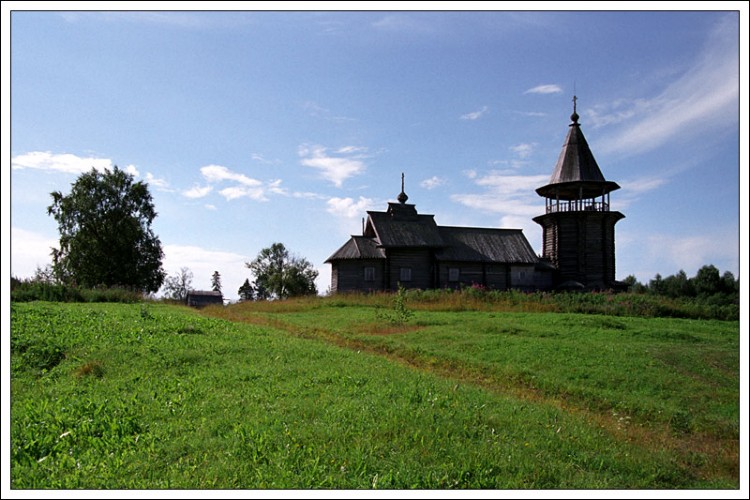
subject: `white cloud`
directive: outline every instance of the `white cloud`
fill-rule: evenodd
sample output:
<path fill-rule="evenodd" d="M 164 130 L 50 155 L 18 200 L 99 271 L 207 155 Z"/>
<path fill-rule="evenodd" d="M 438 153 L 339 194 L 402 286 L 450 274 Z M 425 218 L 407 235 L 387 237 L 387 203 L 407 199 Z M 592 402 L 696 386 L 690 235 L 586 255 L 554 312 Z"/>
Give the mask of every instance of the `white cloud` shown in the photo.
<path fill-rule="evenodd" d="M 536 193 L 535 189 L 546 184 L 550 178 L 546 175 L 539 175 L 525 176 L 495 172 L 484 176 L 474 178 L 475 185 L 485 188 L 483 193 L 451 194 L 451 200 L 476 210 L 501 214 L 505 217 L 515 216 L 514 221 L 531 218 L 543 213 L 544 207 L 542 200 Z"/>
<path fill-rule="evenodd" d="M 197 185 L 192 188 L 183 192 L 182 194 L 187 197 L 193 199 L 203 198 L 209 194 L 213 190 L 212 186 L 197 186 Z"/>
<path fill-rule="evenodd" d="M 225 188 L 219 191 L 219 194 L 225 197 L 225 199 L 229 201 L 243 197 L 247 197 L 257 201 L 267 201 L 268 199 L 265 195 L 263 188 L 256 188 L 245 186 L 234 186 Z"/>
<path fill-rule="evenodd" d="M 12 169 L 26 169 L 26 168 L 76 174 L 84 173 L 89 171 L 93 168 L 99 171 L 113 168 L 112 160 L 103 158 L 83 157 L 68 153 L 56 154 L 49 152 L 30 152 L 25 154 L 17 155 L 11 159 L 11 165 Z"/>
<path fill-rule="evenodd" d="M 262 181 L 249 177 L 244 174 L 233 171 L 226 167 L 218 165 L 208 165 L 200 168 L 200 171 L 206 181 L 211 184 L 227 181 L 236 184 L 223 188 L 217 192 L 228 201 L 246 197 L 258 201 L 269 201 L 265 193 L 270 192 L 277 194 L 286 194 L 285 190 L 280 187 L 281 180 L 275 180 L 264 185 Z M 198 198 L 207 195 L 213 186 L 201 187 L 195 187 L 183 193 L 187 197 Z"/>
<path fill-rule="evenodd" d="M 135 177 L 141 176 L 136 166 L 131 164 L 126 167 L 125 167 L 124 171 L 129 174 Z"/>
<path fill-rule="evenodd" d="M 273 160 L 269 160 L 264 157 L 264 156 L 258 153 L 254 153 L 250 156 L 252 160 L 266 165 L 276 165 L 281 163 L 281 161 L 277 159 Z"/>
<path fill-rule="evenodd" d="M 517 145 L 510 147 L 511 151 L 513 151 L 519 158 L 524 159 L 528 158 L 533 152 L 534 146 L 533 144 L 526 143 L 522 143 Z"/>
<path fill-rule="evenodd" d="M 519 114 L 523 116 L 536 117 L 544 117 L 548 115 L 547 113 L 543 112 L 536 112 L 532 111 L 530 112 L 516 111 L 513 113 Z"/>
<path fill-rule="evenodd" d="M 371 26 L 379 30 L 391 32 L 403 32 L 411 34 L 418 33 L 429 33 L 433 31 L 433 27 L 428 22 L 424 21 L 423 17 L 418 19 L 414 16 L 405 15 L 401 13 L 387 15 L 374 23 Z"/>
<path fill-rule="evenodd" d="M 60 246 L 58 239 L 27 230 L 12 226 L 10 235 L 11 243 L 11 275 L 20 278 L 32 278 L 37 268 L 43 268 L 52 262 L 51 255 L 51 248 Z"/>
<path fill-rule="evenodd" d="M 152 174 L 148 172 L 145 178 L 147 184 L 163 191 L 169 190 L 169 183 L 165 179 L 157 178 Z"/>
<path fill-rule="evenodd" d="M 476 111 L 465 114 L 460 117 L 460 119 L 465 120 L 476 120 L 480 118 L 482 116 L 488 111 L 488 107 L 484 106 L 481 110 Z"/>
<path fill-rule="evenodd" d="M 205 204 L 204 206 L 207 210 L 216 211 L 217 209 L 218 208 L 214 205 L 210 204 Z"/>
<path fill-rule="evenodd" d="M 619 182 L 624 191 L 634 194 L 640 194 L 659 188 L 668 182 L 668 178 L 650 177 L 644 177 L 627 181 Z"/>
<path fill-rule="evenodd" d="M 308 112 L 309 115 L 313 117 L 335 122 L 349 122 L 356 121 L 356 119 L 344 116 L 336 115 L 329 109 L 324 107 L 313 101 L 307 101 L 302 106 L 304 110 Z"/>
<path fill-rule="evenodd" d="M 548 183 L 549 179 L 549 175 L 530 175 L 526 176 L 494 172 L 476 180 L 477 185 L 491 188 L 493 193 L 502 194 L 516 194 L 531 193 L 536 196 L 535 189 Z"/>
<path fill-rule="evenodd" d="M 356 202 L 351 198 L 340 198 L 336 197 L 332 198 L 327 201 L 328 208 L 327 211 L 334 215 L 346 218 L 363 217 L 367 210 L 372 210 L 374 205 L 374 200 L 360 196 Z"/>
<path fill-rule="evenodd" d="M 275 194 L 284 195 L 288 195 L 288 191 L 284 188 L 281 187 L 282 181 L 281 179 L 277 179 L 267 183 L 267 187 L 268 191 Z"/>
<path fill-rule="evenodd" d="M 599 142 L 598 149 L 605 153 L 620 153 L 627 154 L 640 153 L 652 150 L 675 138 L 686 140 L 716 129 L 736 125 L 739 96 L 738 65 L 738 54 L 736 24 L 724 22 L 717 25 L 691 67 L 687 68 L 681 76 L 670 84 L 658 96 L 628 101 L 618 100 L 603 109 L 595 109 L 592 116 L 598 125 L 621 124 L 610 136 Z"/>
<path fill-rule="evenodd" d="M 302 159 L 300 163 L 305 166 L 317 169 L 321 172 L 321 176 L 325 179 L 333 183 L 336 187 L 341 187 L 344 181 L 350 177 L 363 173 L 367 169 L 362 160 L 365 157 L 361 154 L 356 154 L 349 156 L 351 152 L 358 153 L 365 151 L 365 148 L 350 146 L 340 148 L 332 154 L 347 155 L 345 156 L 333 156 L 327 152 L 327 148 L 319 145 L 301 145 L 298 150 L 298 154 Z"/>
<path fill-rule="evenodd" d="M 431 177 L 431 178 L 423 180 L 420 184 L 420 186 L 426 189 L 431 190 L 440 186 L 444 185 L 446 183 L 446 179 L 436 176 Z"/>
<path fill-rule="evenodd" d="M 367 148 L 363 147 L 355 146 L 345 146 L 336 150 L 335 153 L 340 154 L 360 153 L 364 153 L 367 152 Z"/>
<path fill-rule="evenodd" d="M 555 84 L 543 84 L 529 89 L 524 92 L 525 95 L 530 93 L 537 94 L 544 94 L 561 93 L 562 89 L 559 85 Z"/>
<path fill-rule="evenodd" d="M 203 176 L 208 182 L 235 181 L 245 186 L 255 187 L 263 185 L 261 181 L 249 177 L 243 174 L 232 171 L 226 167 L 217 165 L 209 165 L 200 168 L 200 171 Z"/>

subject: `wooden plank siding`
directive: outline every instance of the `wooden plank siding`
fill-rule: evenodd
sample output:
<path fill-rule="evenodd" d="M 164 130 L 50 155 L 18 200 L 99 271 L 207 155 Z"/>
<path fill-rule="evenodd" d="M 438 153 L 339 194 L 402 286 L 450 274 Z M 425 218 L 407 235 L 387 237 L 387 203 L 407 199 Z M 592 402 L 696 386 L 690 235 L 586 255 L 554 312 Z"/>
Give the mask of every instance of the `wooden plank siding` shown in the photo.
<path fill-rule="evenodd" d="M 608 288 L 615 282 L 615 225 L 623 216 L 618 212 L 579 211 L 550 213 L 534 219 L 543 227 L 543 256 L 549 259 L 558 270 L 560 282 L 571 280 L 577 281 L 591 288 Z"/>
<path fill-rule="evenodd" d="M 384 290 L 384 282 L 386 277 L 384 272 L 385 264 L 383 259 L 358 259 L 354 260 L 342 260 L 332 263 L 331 292 L 363 291 L 367 292 Z M 365 269 L 369 267 L 374 269 L 374 276 L 372 281 L 366 281 L 365 276 Z"/>
<path fill-rule="evenodd" d="M 431 249 L 415 248 L 392 248 L 386 250 L 388 269 L 386 269 L 386 276 L 385 288 L 391 290 L 398 290 L 399 283 L 405 288 L 414 288 L 427 289 L 435 287 L 434 272 L 434 260 Z M 407 281 L 401 281 L 401 268 L 406 268 L 411 269 L 411 280 Z"/>

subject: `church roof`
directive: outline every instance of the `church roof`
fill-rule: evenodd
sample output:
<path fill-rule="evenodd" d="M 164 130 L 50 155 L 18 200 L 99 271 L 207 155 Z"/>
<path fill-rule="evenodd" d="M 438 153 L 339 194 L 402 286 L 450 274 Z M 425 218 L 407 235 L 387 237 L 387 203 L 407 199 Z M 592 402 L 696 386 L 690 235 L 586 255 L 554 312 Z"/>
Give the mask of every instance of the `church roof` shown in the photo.
<path fill-rule="evenodd" d="M 388 212 L 368 211 L 368 223 L 366 232 L 370 232 L 372 236 L 376 237 L 380 246 L 387 248 L 392 247 L 442 247 L 444 244 L 433 215 L 418 214 L 414 206 L 401 203 L 389 203 Z"/>
<path fill-rule="evenodd" d="M 419 214 L 414 205 L 405 203 L 408 198 L 404 192 L 402 174 L 402 191 L 398 198 L 399 203 L 389 202 L 387 211 L 368 211 L 368 218 L 362 236 L 352 236 L 348 241 L 326 260 L 327 263 L 343 260 L 368 259 L 385 259 L 387 248 L 414 248 L 431 249 L 438 260 L 447 261 L 476 262 L 517 263 L 535 264 L 539 260 L 520 229 L 507 229 L 441 226 L 436 225 L 433 215 Z"/>
<path fill-rule="evenodd" d="M 506 229 L 439 226 L 439 231 L 447 245 L 436 253 L 436 259 L 446 261 L 461 261 L 516 263 L 536 264 L 538 258 L 520 229 Z"/>
<path fill-rule="evenodd" d="M 352 236 L 347 242 L 325 261 L 326 263 L 337 260 L 368 259 L 378 259 L 385 258 L 385 251 L 380 247 L 375 239 L 363 236 Z"/>
<path fill-rule="evenodd" d="M 539 195 L 551 198 L 568 199 L 591 198 L 605 194 L 619 188 L 615 182 L 607 181 L 604 177 L 591 151 L 578 122 L 579 115 L 576 113 L 574 105 L 574 111 L 571 117 L 572 121 L 552 175 L 548 184 L 536 190 Z"/>

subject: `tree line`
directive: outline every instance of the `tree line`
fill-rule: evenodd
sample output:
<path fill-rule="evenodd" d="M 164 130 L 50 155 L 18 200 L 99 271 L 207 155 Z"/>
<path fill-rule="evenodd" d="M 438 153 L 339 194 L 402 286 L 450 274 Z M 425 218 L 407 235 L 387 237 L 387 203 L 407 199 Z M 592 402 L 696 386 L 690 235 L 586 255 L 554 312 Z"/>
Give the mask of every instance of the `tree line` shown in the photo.
<path fill-rule="evenodd" d="M 635 293 L 645 293 L 674 298 L 693 298 L 707 302 L 720 304 L 730 302 L 739 304 L 739 292 L 740 288 L 739 281 L 729 270 L 721 274 L 718 268 L 710 264 L 701 267 L 693 277 L 688 277 L 683 269 L 675 274 L 664 277 L 657 273 L 647 284 L 640 283 L 632 274 L 622 281 L 628 285 L 628 291 Z"/>
<path fill-rule="evenodd" d="M 46 212 L 58 222 L 59 248 L 52 248 L 52 264 L 38 270 L 30 282 L 79 289 L 116 289 L 145 294 L 153 294 L 160 290 L 170 299 L 185 300 L 191 288 L 193 273 L 183 266 L 174 276 L 168 276 L 161 265 L 164 255 L 160 239 L 154 233 L 151 226 L 157 215 L 147 184 L 115 166 L 112 170 L 98 171 L 94 169 L 79 176 L 68 195 L 56 190 L 51 193 L 52 201 Z M 315 283 L 318 273 L 307 259 L 293 255 L 280 243 L 273 243 L 270 247 L 262 249 L 256 258 L 246 264 L 256 278 L 252 285 L 247 279 L 238 293 L 245 300 L 281 299 L 301 295 L 318 294 Z M 216 270 L 211 279 L 211 290 L 221 292 L 221 276 Z M 14 288 L 20 285 L 21 281 L 15 278 L 11 281 Z"/>
<path fill-rule="evenodd" d="M 192 272 L 184 267 L 175 275 L 167 276 L 162 266 L 163 252 L 161 242 L 150 228 L 157 214 L 147 184 L 115 166 L 112 170 L 92 171 L 80 175 L 67 196 L 58 191 L 51 192 L 52 203 L 46 210 L 57 222 L 60 235 L 59 248 L 52 248 L 53 264 L 39 270 L 30 282 L 80 289 L 117 289 L 149 295 L 162 289 L 167 298 L 184 300 L 191 289 Z M 252 283 L 248 277 L 238 290 L 240 300 L 266 300 L 318 294 L 315 283 L 318 273 L 307 259 L 294 255 L 281 243 L 273 243 L 270 247 L 262 249 L 254 260 L 244 263 L 255 278 Z M 730 271 L 721 274 L 714 265 L 705 265 L 690 279 L 683 270 L 664 278 L 659 273 L 645 285 L 631 275 L 624 280 L 632 293 L 647 293 L 675 298 L 682 297 L 717 303 L 739 303 L 739 282 Z M 221 292 L 221 277 L 217 270 L 211 280 L 212 290 Z M 22 281 L 12 278 L 12 287 L 17 287 Z"/>

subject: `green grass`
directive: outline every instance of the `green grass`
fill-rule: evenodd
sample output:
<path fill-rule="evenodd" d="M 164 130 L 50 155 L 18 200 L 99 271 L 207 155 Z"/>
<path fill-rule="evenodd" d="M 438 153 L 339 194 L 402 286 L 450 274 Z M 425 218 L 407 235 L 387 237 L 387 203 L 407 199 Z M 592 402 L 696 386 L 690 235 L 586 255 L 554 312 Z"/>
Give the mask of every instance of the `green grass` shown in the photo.
<path fill-rule="evenodd" d="M 416 311 L 405 325 L 382 325 L 382 308 L 323 300 L 293 303 L 241 305 L 198 312 L 174 305 L 17 303 L 11 304 L 11 485 L 13 489 L 80 488 L 200 489 L 315 488 L 649 489 L 738 488 L 738 322 L 639 319 L 567 314 Z"/>

